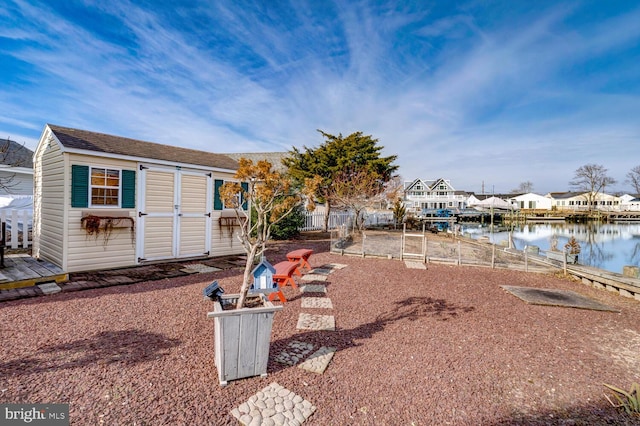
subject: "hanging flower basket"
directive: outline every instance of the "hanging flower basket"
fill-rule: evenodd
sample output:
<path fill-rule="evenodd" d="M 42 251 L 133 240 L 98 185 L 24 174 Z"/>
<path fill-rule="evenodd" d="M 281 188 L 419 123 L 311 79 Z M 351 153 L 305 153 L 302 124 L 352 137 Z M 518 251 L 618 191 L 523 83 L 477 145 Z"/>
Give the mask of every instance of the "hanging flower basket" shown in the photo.
<path fill-rule="evenodd" d="M 131 237 L 132 245 L 135 240 L 135 222 L 133 218 L 129 216 L 113 216 L 88 214 L 81 218 L 81 224 L 88 236 L 93 236 L 97 239 L 101 233 L 103 237 L 103 244 L 107 245 L 115 228 L 129 228 Z"/>

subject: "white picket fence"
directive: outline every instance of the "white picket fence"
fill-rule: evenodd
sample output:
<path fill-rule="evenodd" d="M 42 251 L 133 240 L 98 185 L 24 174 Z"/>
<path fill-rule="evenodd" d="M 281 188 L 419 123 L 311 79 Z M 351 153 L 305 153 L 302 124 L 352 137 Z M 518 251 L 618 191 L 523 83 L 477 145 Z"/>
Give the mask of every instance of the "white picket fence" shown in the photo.
<path fill-rule="evenodd" d="M 31 209 L 20 210 L 16 209 L 0 209 L 0 220 L 4 223 L 6 223 L 6 230 L 7 236 L 5 243 L 5 247 L 15 249 L 22 247 L 23 248 L 27 248 L 31 246 L 32 242 L 31 238 L 32 218 L 33 213 Z"/>
<path fill-rule="evenodd" d="M 355 215 L 351 212 L 333 212 L 332 210 L 329 217 L 328 230 L 333 230 L 343 226 L 352 226 Z M 299 230 L 302 231 L 321 230 L 323 227 L 324 213 L 320 212 L 305 212 L 305 225 Z M 370 213 L 365 215 L 365 226 L 375 226 L 380 225 L 393 224 L 393 213 Z"/>

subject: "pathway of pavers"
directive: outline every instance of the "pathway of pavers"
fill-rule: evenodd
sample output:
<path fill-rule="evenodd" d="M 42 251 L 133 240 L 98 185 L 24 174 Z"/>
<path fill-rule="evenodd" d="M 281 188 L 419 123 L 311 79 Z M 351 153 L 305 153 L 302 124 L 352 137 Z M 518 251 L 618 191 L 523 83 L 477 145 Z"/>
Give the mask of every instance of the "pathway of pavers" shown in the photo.
<path fill-rule="evenodd" d="M 427 269 L 426 264 L 423 262 L 419 261 L 415 261 L 405 260 L 405 265 L 407 268 L 414 269 Z"/>
<path fill-rule="evenodd" d="M 221 270 L 220 268 L 214 267 L 199 263 L 191 263 L 193 264 L 188 264 L 184 266 L 185 267 L 179 271 L 181 271 L 189 274 L 200 273 L 216 272 Z"/>
<path fill-rule="evenodd" d="M 230 412 L 244 425 L 274 425 L 281 426 L 302 424 L 317 408 L 301 397 L 273 382 L 271 385 L 251 397 L 245 402 Z M 322 346 L 309 355 L 315 347 L 311 343 L 295 340 L 290 342 L 284 350 L 273 357 L 274 361 L 285 365 L 294 366 L 313 373 L 323 374 L 338 348 Z M 311 270 L 302 277 L 302 281 L 310 282 L 301 287 L 302 296 L 301 307 L 305 309 L 334 309 L 330 297 L 319 297 L 309 296 L 312 292 L 326 294 L 326 287 L 322 282 L 326 281 L 328 275 L 335 271 L 343 268 L 348 265 L 331 263 Z M 322 330 L 335 331 L 335 317 L 331 315 L 312 314 L 307 312 L 300 312 L 296 328 L 300 330 Z"/>
<path fill-rule="evenodd" d="M 312 372 L 320 374 L 324 373 L 324 372 L 336 351 L 336 347 L 327 347 L 323 346 L 311 355 L 302 363 L 298 367 L 306 370 Z"/>
<path fill-rule="evenodd" d="M 317 409 L 313 404 L 293 392 L 274 382 L 249 398 L 247 401 L 231 411 L 231 414 L 239 420 L 242 425 L 279 425 L 284 426 L 301 424 Z"/>

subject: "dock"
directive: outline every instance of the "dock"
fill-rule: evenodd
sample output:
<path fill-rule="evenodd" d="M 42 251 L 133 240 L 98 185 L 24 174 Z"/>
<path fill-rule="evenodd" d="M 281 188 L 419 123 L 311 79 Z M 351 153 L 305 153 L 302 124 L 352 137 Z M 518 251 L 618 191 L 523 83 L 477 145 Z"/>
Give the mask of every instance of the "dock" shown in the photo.
<path fill-rule="evenodd" d="M 4 290 L 35 286 L 40 283 L 51 282 L 61 283 L 68 280 L 68 274 L 64 272 L 61 268 L 47 261 L 35 259 L 26 253 L 21 253 L 17 254 L 6 254 L 4 260 L 5 267 L 0 269 L 0 290 Z"/>

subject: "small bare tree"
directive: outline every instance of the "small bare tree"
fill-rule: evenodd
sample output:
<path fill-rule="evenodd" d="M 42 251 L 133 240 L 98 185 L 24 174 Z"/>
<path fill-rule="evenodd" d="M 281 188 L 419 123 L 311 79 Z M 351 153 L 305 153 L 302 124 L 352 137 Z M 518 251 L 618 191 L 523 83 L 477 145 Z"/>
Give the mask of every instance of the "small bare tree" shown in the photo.
<path fill-rule="evenodd" d="M 584 192 L 584 195 L 587 201 L 589 211 L 593 210 L 594 202 L 597 198 L 597 194 L 604 190 L 605 187 L 616 183 L 617 181 L 613 178 L 607 175 L 608 170 L 601 165 L 592 164 L 588 164 L 580 167 L 575 171 L 573 180 L 569 183 L 572 188 Z"/>
<path fill-rule="evenodd" d="M 13 144 L 9 137 L 5 140 L 0 140 L 0 164 L 2 164 L 11 167 L 19 167 L 24 165 L 23 159 L 17 154 L 18 149 L 14 148 L 18 146 L 15 142 Z M 16 179 L 16 174 L 12 173 L 4 176 L 0 176 L 0 189 L 4 189 L 11 193 L 10 189 L 20 184 Z"/>
<path fill-rule="evenodd" d="M 525 181 L 520 183 L 519 186 L 511 191 L 512 194 L 520 194 L 529 193 L 533 191 L 533 183 L 529 181 Z"/>
<path fill-rule="evenodd" d="M 313 194 L 321 178 L 306 178 L 302 195 L 291 192 L 291 181 L 282 174 L 273 170 L 271 163 L 265 160 L 259 161 L 255 164 L 250 159 L 240 158 L 239 167 L 234 177 L 239 181 L 248 183 L 245 190 L 239 182 L 225 182 L 220 189 L 220 196 L 226 207 L 234 208 L 240 228 L 240 233 L 238 237 L 246 253 L 247 257 L 240 294 L 237 304 L 238 309 L 243 307 L 250 284 L 249 280 L 255 260 L 265 252 L 267 243 L 270 239 L 272 226 L 288 216 L 303 200 L 303 195 Z M 243 206 L 246 202 L 247 208 L 253 208 L 257 214 L 255 222 L 251 222 L 249 212 L 244 211 Z M 314 206 L 312 197 L 307 197 L 307 208 L 313 210 Z"/>
<path fill-rule="evenodd" d="M 398 195 L 398 189 L 396 184 L 396 180 L 392 179 L 386 183 L 381 180 L 377 174 L 363 169 L 355 170 L 356 171 L 347 169 L 337 174 L 333 180 L 328 192 L 328 198 L 333 206 L 348 209 L 355 213 L 355 222 L 354 226 L 360 229 L 364 226 L 364 219 L 363 214 L 369 207 L 382 204 L 386 205 L 394 200 Z"/>
<path fill-rule="evenodd" d="M 631 184 L 635 192 L 635 195 L 640 194 L 640 165 L 634 167 L 627 173 L 625 183 Z"/>

